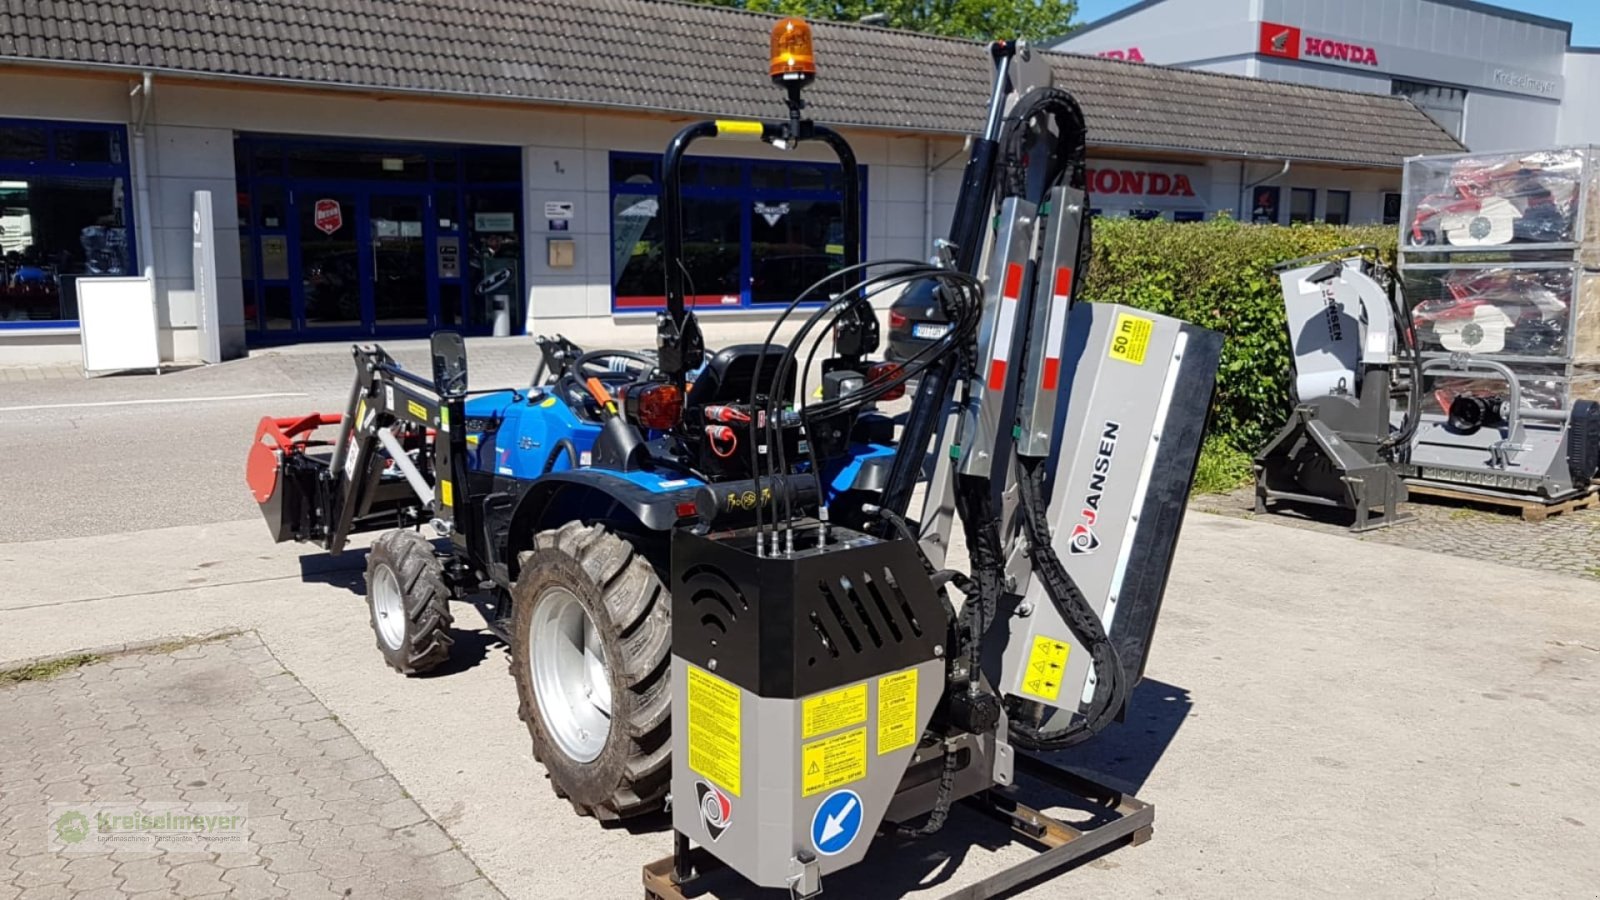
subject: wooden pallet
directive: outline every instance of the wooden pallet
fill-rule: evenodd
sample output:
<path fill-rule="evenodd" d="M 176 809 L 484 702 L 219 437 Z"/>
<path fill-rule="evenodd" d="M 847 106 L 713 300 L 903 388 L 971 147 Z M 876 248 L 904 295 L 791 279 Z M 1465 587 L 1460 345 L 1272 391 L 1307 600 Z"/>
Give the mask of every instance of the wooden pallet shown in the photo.
<path fill-rule="evenodd" d="M 1591 487 L 1586 491 L 1559 500 L 1551 501 L 1535 497 L 1518 497 L 1478 492 L 1427 482 L 1407 481 L 1407 491 L 1411 497 L 1431 497 L 1489 505 L 1519 512 L 1524 520 L 1530 522 L 1542 522 L 1551 516 L 1573 511 L 1600 508 L 1600 487 Z"/>

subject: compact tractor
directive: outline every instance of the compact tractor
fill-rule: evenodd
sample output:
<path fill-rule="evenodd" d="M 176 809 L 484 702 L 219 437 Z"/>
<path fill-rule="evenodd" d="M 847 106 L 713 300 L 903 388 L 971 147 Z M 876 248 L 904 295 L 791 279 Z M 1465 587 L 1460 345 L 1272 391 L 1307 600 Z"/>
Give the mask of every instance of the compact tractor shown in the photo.
<path fill-rule="evenodd" d="M 385 529 L 368 552 L 368 601 L 380 651 L 399 672 L 426 672 L 449 657 L 452 600 L 488 596 L 489 626 L 507 642 L 522 714 L 554 789 L 582 812 L 609 822 L 670 807 L 674 853 L 644 870 L 647 894 L 669 898 L 716 866 L 801 898 L 819 894 L 824 876 L 861 862 L 876 835 L 934 833 L 959 801 L 984 809 L 1051 850 L 982 881 L 970 896 L 1008 889 L 1116 843 L 1148 836 L 1154 807 L 1067 776 L 1030 755 L 1077 746 L 1122 716 L 1144 668 L 1196 461 L 1221 349 L 1218 334 L 1124 307 L 1076 302 L 1089 255 L 1083 114 L 1041 56 L 1017 41 L 991 45 L 995 74 L 984 132 L 973 139 L 951 231 L 930 261 L 862 262 L 858 164 L 843 136 L 804 117 L 803 89 L 816 74 L 809 26 L 786 18 L 772 30 L 770 76 L 787 93 L 788 118 L 772 122 L 706 121 L 685 127 L 662 157 L 666 311 L 659 315 L 654 353 L 581 349 L 562 339 L 540 339 L 541 370 L 532 389 L 470 392 L 460 336 L 435 334 L 431 379 L 409 373 L 379 348 L 355 348 L 358 375 L 344 414 L 262 421 L 248 476 L 276 539 L 312 541 L 338 553 L 354 531 Z M 759 141 L 781 150 L 821 142 L 837 155 L 842 171 L 845 265 L 798 296 L 773 326 L 804 316 L 793 339 L 707 350 L 685 291 L 681 170 L 690 145 L 707 138 Z M 913 291 L 944 311 L 951 328 L 912 357 L 891 365 L 871 361 L 880 339 L 873 299 Z M 1023 773 L 1099 797 L 1106 822 L 1078 831 L 1019 802 Z M 910 410 L 893 419 L 879 409 L 915 382 Z M 959 522 L 969 564 L 953 569 L 949 539 Z M 319 444 L 318 427 L 339 427 L 336 439 Z"/>

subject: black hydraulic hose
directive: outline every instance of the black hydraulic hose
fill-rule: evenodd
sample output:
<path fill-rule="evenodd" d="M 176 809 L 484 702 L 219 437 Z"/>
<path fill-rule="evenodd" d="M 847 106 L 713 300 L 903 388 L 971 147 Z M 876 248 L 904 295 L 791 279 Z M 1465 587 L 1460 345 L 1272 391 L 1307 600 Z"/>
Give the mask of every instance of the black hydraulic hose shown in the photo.
<path fill-rule="evenodd" d="M 1393 460 L 1399 455 L 1395 451 L 1399 448 L 1408 448 L 1420 423 L 1421 415 L 1423 368 L 1422 352 L 1415 328 L 1415 324 L 1399 286 L 1398 272 L 1388 269 L 1388 300 L 1395 319 L 1398 334 L 1410 354 L 1412 364 L 1407 412 L 1399 430 L 1379 444 L 1378 451 Z"/>
<path fill-rule="evenodd" d="M 579 456 L 575 447 L 569 439 L 562 438 L 557 440 L 556 444 L 547 456 L 540 473 L 542 475 L 551 473 L 560 455 L 567 454 L 573 469 L 579 468 Z"/>
<path fill-rule="evenodd" d="M 1044 507 L 1041 502 L 1044 460 L 1019 460 L 1019 490 L 1035 573 L 1040 579 L 1057 613 L 1079 641 L 1090 650 L 1097 680 L 1090 707 L 1083 720 L 1051 731 L 1041 731 L 1035 726 L 1017 719 L 1008 722 L 1011 742 L 1025 749 L 1038 752 L 1066 749 L 1088 739 L 1103 729 L 1124 705 L 1127 695 L 1127 679 L 1120 658 L 1100 619 L 1054 550 Z"/>

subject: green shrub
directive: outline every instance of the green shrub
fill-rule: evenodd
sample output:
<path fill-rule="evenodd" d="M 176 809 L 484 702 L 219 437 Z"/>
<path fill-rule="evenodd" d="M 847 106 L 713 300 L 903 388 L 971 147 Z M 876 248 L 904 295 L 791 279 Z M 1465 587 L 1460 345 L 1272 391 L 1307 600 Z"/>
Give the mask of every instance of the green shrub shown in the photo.
<path fill-rule="evenodd" d="M 1227 493 L 1250 482 L 1253 477 L 1252 454 L 1233 446 L 1229 441 L 1215 435 L 1206 437 L 1198 460 L 1192 491 L 1196 494 L 1216 494 Z"/>
<path fill-rule="evenodd" d="M 1224 219 L 1192 224 L 1126 219 L 1097 219 L 1094 224 L 1094 254 L 1083 292 L 1093 302 L 1114 302 L 1172 316 L 1224 333 L 1225 340 L 1210 433 L 1238 450 L 1252 453 L 1283 423 L 1288 411 L 1291 356 L 1278 280 L 1272 267 L 1289 259 L 1357 244 L 1378 244 L 1391 259 L 1397 238 L 1394 226 L 1299 225 L 1290 227 L 1247 225 Z"/>

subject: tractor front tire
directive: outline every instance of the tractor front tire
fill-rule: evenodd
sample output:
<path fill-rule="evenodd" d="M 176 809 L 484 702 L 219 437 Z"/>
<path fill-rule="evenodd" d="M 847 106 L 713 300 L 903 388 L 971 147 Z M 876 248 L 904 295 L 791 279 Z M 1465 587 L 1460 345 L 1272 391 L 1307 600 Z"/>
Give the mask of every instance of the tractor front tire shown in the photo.
<path fill-rule="evenodd" d="M 443 566 L 432 545 L 416 531 L 398 530 L 383 534 L 373 542 L 367 557 L 367 595 L 371 624 L 381 653 L 392 668 L 404 675 L 419 675 L 436 668 L 450 658 L 452 616 L 449 606 L 450 594 L 444 577 Z"/>
<path fill-rule="evenodd" d="M 519 699 L 519 714 L 529 729 L 534 757 L 546 767 L 553 789 L 579 812 L 607 823 L 660 811 L 670 786 L 670 600 L 653 566 L 631 543 L 602 526 L 573 522 L 535 536 L 534 549 L 519 555 L 520 573 L 515 585 L 510 664 Z"/>

